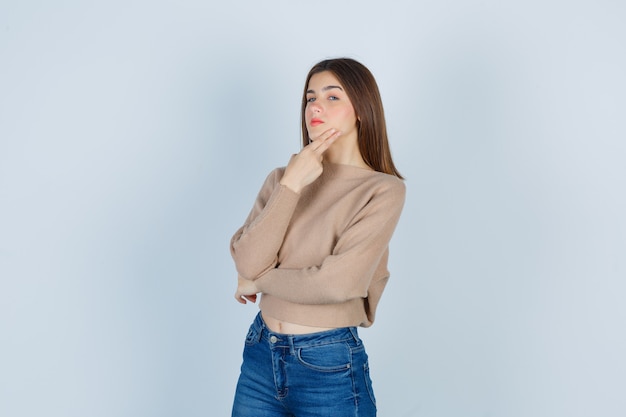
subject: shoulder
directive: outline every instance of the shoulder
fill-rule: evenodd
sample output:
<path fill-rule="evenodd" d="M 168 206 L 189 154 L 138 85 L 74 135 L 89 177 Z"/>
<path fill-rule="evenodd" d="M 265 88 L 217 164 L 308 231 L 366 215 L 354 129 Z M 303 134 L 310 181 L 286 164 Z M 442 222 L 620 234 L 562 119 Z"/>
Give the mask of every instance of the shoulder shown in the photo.
<path fill-rule="evenodd" d="M 284 173 L 286 167 L 277 167 L 273 169 L 272 169 L 267 175 L 264 182 L 264 186 L 267 187 L 273 187 L 277 184 L 278 184 L 282 177 Z"/>
<path fill-rule="evenodd" d="M 394 224 L 400 216 L 404 208 L 406 192 L 406 187 L 404 181 L 393 175 L 374 171 L 370 171 L 370 173 L 359 187 L 358 197 L 359 203 L 362 205 L 360 210 L 361 216 L 357 216 L 355 219 L 362 219 L 362 216 L 369 216 L 380 224 Z"/>
<path fill-rule="evenodd" d="M 405 193 L 405 185 L 403 180 L 393 175 L 373 170 L 369 168 L 365 168 L 348 165 L 325 163 L 323 176 L 333 179 L 337 179 L 343 181 L 352 181 L 358 183 L 366 184 L 377 189 L 395 190 L 397 192 Z"/>
<path fill-rule="evenodd" d="M 280 166 L 282 167 L 277 167 L 271 170 L 269 174 L 268 175 L 269 178 L 276 178 L 280 179 L 284 173 L 284 172 L 286 168 L 285 166 Z"/>
<path fill-rule="evenodd" d="M 404 200 L 406 192 L 406 186 L 403 180 L 393 175 L 374 171 L 368 180 L 373 189 L 378 194 L 392 195 L 399 199 Z"/>
<path fill-rule="evenodd" d="M 393 175 L 388 174 L 375 171 L 368 171 L 368 173 L 362 176 L 358 185 L 353 190 L 352 196 L 358 200 L 363 204 L 363 208 L 368 212 L 379 212 L 393 217 L 393 213 L 398 213 L 402 211 L 405 202 L 406 188 L 404 181 Z"/>
<path fill-rule="evenodd" d="M 336 187 L 336 193 L 343 193 L 346 198 L 355 198 L 361 201 L 365 200 L 370 202 L 384 200 L 389 205 L 403 204 L 406 191 L 406 187 L 403 180 L 393 175 L 388 174 L 370 169 L 348 165 L 325 163 L 321 182 Z"/>

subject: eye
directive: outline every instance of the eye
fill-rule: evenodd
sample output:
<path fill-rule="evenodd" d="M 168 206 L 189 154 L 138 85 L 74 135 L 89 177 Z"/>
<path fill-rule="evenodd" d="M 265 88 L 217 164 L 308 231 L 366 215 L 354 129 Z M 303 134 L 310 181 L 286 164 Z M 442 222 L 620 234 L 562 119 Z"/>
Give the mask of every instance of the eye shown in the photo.
<path fill-rule="evenodd" d="M 315 97 L 310 97 L 305 100 L 309 103 L 310 103 L 315 101 Z"/>
<path fill-rule="evenodd" d="M 335 96 L 329 96 L 328 99 L 333 101 L 335 100 L 339 100 L 339 98 Z"/>

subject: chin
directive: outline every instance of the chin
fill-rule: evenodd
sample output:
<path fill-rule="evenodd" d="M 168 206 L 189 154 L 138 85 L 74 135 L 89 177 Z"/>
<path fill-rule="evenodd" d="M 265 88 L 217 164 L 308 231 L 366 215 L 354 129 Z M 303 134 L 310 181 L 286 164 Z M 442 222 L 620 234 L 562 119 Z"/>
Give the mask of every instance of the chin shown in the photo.
<path fill-rule="evenodd" d="M 314 128 L 309 128 L 307 129 L 307 133 L 310 139 L 319 136 L 322 132 L 323 131 L 318 128 L 320 127 L 312 127 Z"/>

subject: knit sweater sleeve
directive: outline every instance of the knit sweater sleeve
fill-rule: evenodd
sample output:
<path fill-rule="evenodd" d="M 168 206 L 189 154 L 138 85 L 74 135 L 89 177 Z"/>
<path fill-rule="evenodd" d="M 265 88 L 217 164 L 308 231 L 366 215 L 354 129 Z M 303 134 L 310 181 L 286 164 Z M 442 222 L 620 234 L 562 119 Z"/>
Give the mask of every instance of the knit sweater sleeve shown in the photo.
<path fill-rule="evenodd" d="M 300 196 L 293 191 L 279 183 L 283 173 L 283 169 L 275 169 L 267 177 L 259 193 L 252 209 L 243 226 L 236 231 L 231 240 L 230 245 L 231 254 L 240 277 L 252 280 L 256 279 L 264 273 L 277 265 L 278 253 L 283 241 L 288 226 Z"/>
<path fill-rule="evenodd" d="M 297 269 L 290 269 L 279 267 L 271 268 L 256 281 L 257 287 L 262 292 L 297 304 L 328 304 L 341 303 L 351 299 L 367 297 L 369 288 L 379 262 L 385 253 L 400 216 L 405 201 L 405 186 L 403 182 L 397 181 L 374 196 L 359 212 L 338 240 L 331 254 L 324 259 L 321 265 Z"/>

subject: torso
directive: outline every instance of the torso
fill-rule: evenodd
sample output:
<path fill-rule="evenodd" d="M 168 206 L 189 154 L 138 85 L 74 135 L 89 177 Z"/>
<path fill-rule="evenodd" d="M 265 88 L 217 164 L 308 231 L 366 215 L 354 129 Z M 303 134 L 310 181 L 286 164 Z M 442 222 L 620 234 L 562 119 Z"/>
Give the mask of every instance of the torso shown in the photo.
<path fill-rule="evenodd" d="M 281 227 L 284 232 L 282 242 L 276 243 L 277 253 L 272 251 L 270 256 L 276 256 L 277 264 L 282 268 L 293 271 L 294 277 L 304 273 L 309 278 L 308 285 L 315 286 L 311 277 L 304 272 L 305 268 L 321 265 L 328 256 L 332 254 L 344 232 L 366 207 L 381 218 L 392 216 L 393 226 L 403 201 L 404 184 L 397 178 L 390 175 L 350 165 L 326 163 L 319 179 L 305 188 L 295 205 L 289 193 L 276 193 L 282 205 L 267 206 L 269 197 L 273 196 L 285 168 L 274 170 L 260 192 L 251 217 L 267 228 L 267 234 L 258 234 L 258 227 L 246 231 L 247 223 L 235 238 L 239 239 L 247 233 L 255 237 L 244 247 L 249 250 L 255 245 L 265 245 L 264 241 L 274 230 L 258 219 L 265 207 L 269 207 L 265 218 L 284 220 L 274 213 L 284 210 L 291 217 Z M 277 287 L 268 289 L 267 294 L 261 294 L 259 304 L 265 324 L 269 330 L 282 334 L 303 335 L 322 332 L 346 326 L 369 326 L 386 282 L 388 249 L 381 247 L 379 253 L 362 258 L 364 263 L 371 262 L 367 269 L 372 273 L 371 281 L 377 283 L 374 288 L 363 288 L 369 298 L 366 302 L 353 297 L 340 303 L 330 287 L 328 291 L 309 291 L 298 288 L 287 291 L 279 285 L 282 280 L 292 280 L 287 273 L 267 282 Z M 236 257 L 235 262 L 248 266 L 246 259 Z M 357 273 L 349 281 L 358 282 Z M 341 250 L 349 250 L 345 243 Z M 372 200 L 377 204 L 367 206 Z M 308 238 L 314 233 L 315 239 Z M 378 197 L 384 193 L 386 198 Z M 376 246 L 378 240 L 371 245 Z M 362 263 L 359 256 L 357 262 Z"/>
<path fill-rule="evenodd" d="M 307 334 L 320 332 L 325 331 L 331 330 L 334 328 L 318 327 L 301 325 L 284 321 L 279 320 L 275 318 L 262 314 L 263 320 L 270 330 L 276 333 L 297 335 L 298 334 Z"/>

